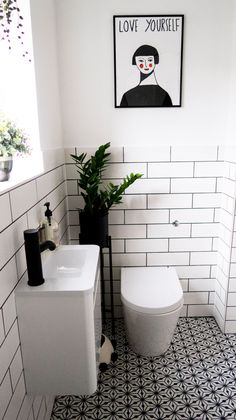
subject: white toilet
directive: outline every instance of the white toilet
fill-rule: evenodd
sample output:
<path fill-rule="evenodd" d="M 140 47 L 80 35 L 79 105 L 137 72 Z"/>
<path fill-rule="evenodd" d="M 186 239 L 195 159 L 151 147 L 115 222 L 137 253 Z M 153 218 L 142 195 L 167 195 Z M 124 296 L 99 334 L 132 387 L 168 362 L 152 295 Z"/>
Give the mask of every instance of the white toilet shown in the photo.
<path fill-rule="evenodd" d="M 163 354 L 169 347 L 183 304 L 183 291 L 175 269 L 170 267 L 130 267 L 121 269 L 121 299 L 123 304 L 126 329 L 129 343 L 135 352 L 141 355 L 148 356 L 157 356 Z"/>

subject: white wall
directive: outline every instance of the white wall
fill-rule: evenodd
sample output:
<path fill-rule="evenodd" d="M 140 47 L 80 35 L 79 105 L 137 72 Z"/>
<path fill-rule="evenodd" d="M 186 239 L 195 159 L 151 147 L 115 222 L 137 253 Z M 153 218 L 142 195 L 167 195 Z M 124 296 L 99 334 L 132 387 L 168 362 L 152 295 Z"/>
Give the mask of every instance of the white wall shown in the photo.
<path fill-rule="evenodd" d="M 64 146 L 79 144 L 97 145 L 109 140 L 115 145 L 172 144 L 220 144 L 224 142 L 229 104 L 235 106 L 229 99 L 229 89 L 232 85 L 230 78 L 233 24 L 234 20 L 234 0 L 223 1 L 219 0 L 198 1 L 190 0 L 148 0 L 144 1 L 138 0 L 85 0 L 56 0 L 56 9 L 58 29 L 60 84 L 62 99 L 62 118 L 64 129 Z M 162 108 L 114 109 L 113 64 L 113 37 L 112 16 L 119 14 L 169 14 L 185 14 L 183 73 L 183 104 L 181 108 L 168 109 Z"/>
<path fill-rule="evenodd" d="M 41 149 L 44 150 L 59 148 L 62 144 L 62 134 L 60 108 L 60 100 L 58 78 L 57 45 L 56 38 L 55 15 L 54 4 L 54 0 L 30 0 L 31 9 L 32 29 L 34 56 L 36 84 L 38 108 L 39 129 Z"/>

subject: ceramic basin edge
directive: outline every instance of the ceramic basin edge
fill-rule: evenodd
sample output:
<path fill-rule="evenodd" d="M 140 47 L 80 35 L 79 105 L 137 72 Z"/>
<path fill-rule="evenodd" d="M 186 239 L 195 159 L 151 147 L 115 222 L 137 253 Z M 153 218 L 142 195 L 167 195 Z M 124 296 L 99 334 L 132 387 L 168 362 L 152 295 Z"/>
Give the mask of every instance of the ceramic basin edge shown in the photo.
<path fill-rule="evenodd" d="M 100 248 L 96 245 L 60 245 L 53 251 L 46 251 L 42 254 L 42 260 L 43 276 L 45 281 L 42 285 L 35 287 L 28 286 L 26 278 L 17 289 L 17 293 L 25 292 L 34 294 L 59 293 L 89 293 L 93 291 L 95 282 L 97 269 L 99 261 L 99 256 Z"/>

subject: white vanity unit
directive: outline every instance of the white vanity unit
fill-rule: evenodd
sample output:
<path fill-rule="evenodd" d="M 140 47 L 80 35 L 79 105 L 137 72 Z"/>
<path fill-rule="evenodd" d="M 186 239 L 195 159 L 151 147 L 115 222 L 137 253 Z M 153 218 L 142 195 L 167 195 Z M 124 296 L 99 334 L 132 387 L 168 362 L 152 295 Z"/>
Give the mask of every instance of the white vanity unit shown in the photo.
<path fill-rule="evenodd" d="M 56 395 L 60 394 L 89 395 L 96 391 L 97 386 L 98 352 L 102 330 L 101 321 L 100 286 L 99 247 L 95 245 L 64 245 L 59 247 L 54 251 L 47 251 L 42 254 L 42 263 L 45 282 L 42 286 L 32 287 L 28 286 L 27 279 L 21 282 L 15 292 L 26 383 L 27 393 L 31 395 Z"/>

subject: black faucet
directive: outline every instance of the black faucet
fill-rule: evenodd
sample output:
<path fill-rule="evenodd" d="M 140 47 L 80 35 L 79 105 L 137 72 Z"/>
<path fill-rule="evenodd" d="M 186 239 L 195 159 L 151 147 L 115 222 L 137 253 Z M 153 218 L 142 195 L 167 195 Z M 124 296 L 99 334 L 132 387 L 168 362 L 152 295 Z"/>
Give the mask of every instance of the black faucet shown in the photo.
<path fill-rule="evenodd" d="M 28 273 L 28 286 L 38 286 L 44 283 L 45 281 L 43 277 L 41 257 L 41 252 L 47 249 L 53 251 L 56 247 L 55 243 L 49 240 L 47 240 L 40 244 L 39 235 L 39 229 L 29 229 L 24 231 L 25 247 L 26 258 Z"/>

